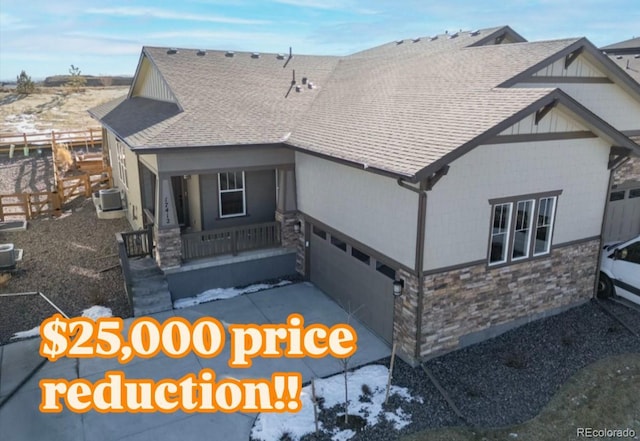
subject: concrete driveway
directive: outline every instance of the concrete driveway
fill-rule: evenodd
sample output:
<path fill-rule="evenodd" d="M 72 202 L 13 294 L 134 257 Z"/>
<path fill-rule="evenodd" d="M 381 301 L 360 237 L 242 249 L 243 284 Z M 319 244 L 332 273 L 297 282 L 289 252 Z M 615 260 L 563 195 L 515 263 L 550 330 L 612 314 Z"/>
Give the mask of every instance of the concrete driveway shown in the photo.
<path fill-rule="evenodd" d="M 213 368 L 219 380 L 226 377 L 241 378 L 270 378 L 273 371 L 301 372 L 304 382 L 340 372 L 342 364 L 336 358 L 266 359 L 256 358 L 249 369 L 231 369 L 227 364 L 230 354 L 227 340 L 224 351 L 215 358 L 201 358 L 192 353 L 182 359 L 174 359 L 161 354 L 151 359 L 135 359 L 124 366 L 114 359 L 62 359 L 53 363 L 47 362 L 0 407 L 0 438 L 8 440 L 112 441 L 119 440 L 137 441 L 210 439 L 223 440 L 248 440 L 250 431 L 257 414 L 187 413 L 180 411 L 174 413 L 128 414 L 103 414 L 93 411 L 83 414 L 76 414 L 65 409 L 61 414 L 41 414 L 38 409 L 41 397 L 38 381 L 44 378 L 86 379 L 92 383 L 104 377 L 107 370 L 122 370 L 127 378 L 176 379 L 190 373 L 197 373 L 204 368 Z M 319 290 L 309 283 L 299 283 L 265 291 L 153 315 L 160 322 L 172 316 L 181 316 L 192 322 L 203 316 L 209 316 L 228 323 L 284 323 L 290 313 L 301 313 L 305 319 L 305 324 L 320 323 L 330 326 L 348 321 L 346 312 Z M 8 396 L 42 360 L 38 354 L 40 338 L 0 346 L 0 402 Z M 386 344 L 353 318 L 349 321 L 358 334 L 358 349 L 350 362 L 350 367 L 356 367 L 389 356 L 391 351 Z"/>

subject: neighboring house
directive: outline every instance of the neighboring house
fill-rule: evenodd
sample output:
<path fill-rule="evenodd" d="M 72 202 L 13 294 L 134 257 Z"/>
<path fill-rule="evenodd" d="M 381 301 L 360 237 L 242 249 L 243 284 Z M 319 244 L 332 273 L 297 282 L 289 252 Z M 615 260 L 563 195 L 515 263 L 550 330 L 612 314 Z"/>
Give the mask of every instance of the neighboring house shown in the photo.
<path fill-rule="evenodd" d="M 397 341 L 400 357 L 412 363 L 489 337 L 517 325 L 579 304 L 593 297 L 604 215 L 613 171 L 640 149 L 628 136 L 640 133 L 640 86 L 584 38 L 529 43 L 508 27 L 396 41 L 345 57 L 328 57 L 144 48 L 129 96 L 90 110 L 104 127 L 117 184 L 126 198 L 130 223 L 136 228 L 153 221 L 157 263 L 164 269 L 173 298 L 188 296 L 210 287 L 237 285 L 298 271 L 389 342 Z"/>
<path fill-rule="evenodd" d="M 613 188 L 607 213 L 607 217 L 603 234 L 606 241 L 614 241 L 625 240 L 640 234 L 640 158 L 632 158 L 617 169 L 614 175 Z M 602 47 L 601 49 L 608 57 L 639 83 L 640 81 L 640 37 Z M 640 132 L 629 135 L 636 143 L 640 143 Z"/>

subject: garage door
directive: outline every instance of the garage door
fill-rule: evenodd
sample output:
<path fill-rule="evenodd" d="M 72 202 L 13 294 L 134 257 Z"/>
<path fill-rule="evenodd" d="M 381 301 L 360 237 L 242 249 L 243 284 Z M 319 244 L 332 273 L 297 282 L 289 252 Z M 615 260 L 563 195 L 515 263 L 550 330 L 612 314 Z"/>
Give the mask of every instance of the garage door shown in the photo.
<path fill-rule="evenodd" d="M 314 226 L 311 233 L 310 250 L 310 281 L 331 297 L 348 312 L 354 312 L 357 318 L 387 342 L 391 342 L 393 329 L 393 281 L 395 273 L 392 269 L 347 243 Z"/>
<path fill-rule="evenodd" d="M 640 234 L 640 183 L 624 185 L 628 188 L 617 188 L 611 191 L 604 231 L 604 242 L 627 240 Z"/>

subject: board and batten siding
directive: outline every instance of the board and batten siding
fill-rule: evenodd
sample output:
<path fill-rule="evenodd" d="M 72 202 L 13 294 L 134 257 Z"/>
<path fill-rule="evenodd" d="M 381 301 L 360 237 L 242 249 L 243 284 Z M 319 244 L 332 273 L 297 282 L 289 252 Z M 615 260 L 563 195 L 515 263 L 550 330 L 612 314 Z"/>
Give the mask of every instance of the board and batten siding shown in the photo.
<path fill-rule="evenodd" d="M 394 179 L 371 173 L 302 153 L 296 152 L 295 157 L 298 204 L 298 209 L 349 237 L 364 244 L 394 260 L 411 268 L 415 268 L 415 252 L 418 198 L 417 194 L 399 186 Z"/>
<path fill-rule="evenodd" d="M 535 114 L 529 115 L 507 129 L 500 133 L 500 135 L 510 135 L 533 134 L 545 133 L 568 132 L 578 132 L 588 130 L 557 107 L 552 110 L 536 124 L 535 119 Z"/>
<path fill-rule="evenodd" d="M 553 88 L 559 88 L 568 94 L 588 109 L 620 131 L 627 131 L 640 130 L 640 102 L 632 97 L 619 86 L 614 84 L 557 83 L 520 83 L 513 87 L 523 87 L 530 88 L 534 87 Z"/>
<path fill-rule="evenodd" d="M 537 72 L 532 76 L 539 77 L 577 77 L 600 78 L 606 78 L 606 75 L 596 67 L 582 55 L 581 55 L 571 63 L 568 68 L 565 68 L 565 58 L 563 57 L 557 60 L 553 63 Z"/>
<path fill-rule="evenodd" d="M 449 171 L 428 194 L 425 243 L 425 271 L 487 260 L 491 218 L 491 199 L 562 190 L 562 194 L 558 198 L 552 245 L 559 245 L 600 235 L 609 177 L 608 162 L 610 145 L 600 138 L 586 138 L 569 140 L 510 143 L 479 146 L 451 163 Z"/>
<path fill-rule="evenodd" d="M 132 90 L 132 96 L 138 96 L 163 101 L 176 103 L 176 99 L 168 86 L 154 65 L 153 65 L 145 55 L 142 60 L 139 72 Z"/>

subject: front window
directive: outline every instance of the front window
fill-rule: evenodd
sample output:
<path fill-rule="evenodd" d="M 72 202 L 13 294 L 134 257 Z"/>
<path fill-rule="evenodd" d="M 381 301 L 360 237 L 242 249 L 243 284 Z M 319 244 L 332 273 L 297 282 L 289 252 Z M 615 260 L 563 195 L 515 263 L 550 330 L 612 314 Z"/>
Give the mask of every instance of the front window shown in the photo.
<path fill-rule="evenodd" d="M 506 200 L 494 201 L 492 208 L 492 219 L 489 254 L 489 265 L 496 265 L 524 260 L 528 258 L 546 255 L 550 253 L 557 197 L 560 192 L 556 192 L 550 195 L 544 195 L 536 197 L 523 197 Z"/>
<path fill-rule="evenodd" d="M 246 214 L 245 181 L 244 176 L 244 172 L 225 172 L 218 174 L 219 202 L 219 214 L 220 218 L 242 216 Z"/>

